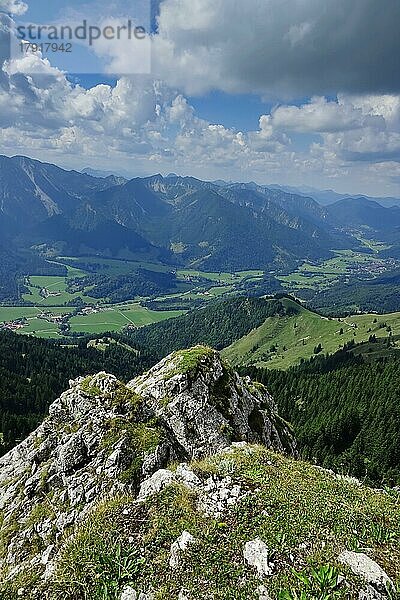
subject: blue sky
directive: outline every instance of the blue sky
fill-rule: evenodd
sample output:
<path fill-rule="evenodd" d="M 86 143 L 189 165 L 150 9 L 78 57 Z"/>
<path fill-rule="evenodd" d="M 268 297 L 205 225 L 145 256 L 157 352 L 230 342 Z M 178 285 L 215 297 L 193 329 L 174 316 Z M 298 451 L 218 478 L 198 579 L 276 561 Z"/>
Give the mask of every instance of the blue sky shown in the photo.
<path fill-rule="evenodd" d="M 237 130 L 257 130 L 260 115 L 270 112 L 276 102 L 269 102 L 256 94 L 229 94 L 215 90 L 203 95 L 188 96 L 190 103 L 196 110 L 199 117 L 215 124 L 219 123 Z M 92 0 L 85 2 L 81 0 L 59 0 L 52 4 L 45 0 L 36 0 L 30 4 L 27 12 L 22 16 L 20 21 L 38 23 L 50 23 L 57 22 L 65 16 L 75 10 L 83 15 L 90 14 L 90 8 L 100 4 Z M 69 77 L 72 82 L 78 83 L 87 89 L 104 82 L 115 87 L 118 78 L 101 73 L 80 73 L 69 72 Z M 144 9 L 140 12 L 144 16 L 147 12 L 152 15 L 152 28 L 155 29 L 154 17 L 157 13 L 158 1 L 153 1 L 150 7 L 148 2 L 132 2 L 132 0 L 117 0 L 116 4 L 122 12 L 129 14 L 137 14 L 138 6 L 144 5 Z M 95 64 L 102 65 L 98 59 L 88 60 L 86 52 L 82 51 L 77 60 L 86 60 L 89 68 Z M 52 63 L 63 68 L 63 56 L 57 55 Z M 307 100 L 306 98 L 291 101 L 298 105 Z M 147 21 L 146 17 L 143 22 Z"/>
<path fill-rule="evenodd" d="M 342 192 L 400 196 L 400 84 L 398 74 L 400 3 L 396 0 L 385 0 L 385 10 L 378 10 L 376 0 L 337 0 L 326 5 L 319 0 L 248 0 L 244 3 L 236 0 L 143 0 L 60 0 L 52 3 L 42 0 L 0 0 L 0 5 L 13 15 L 14 23 L 63 24 L 78 23 L 85 19 L 92 25 L 121 23 L 130 16 L 153 32 L 140 47 L 125 43 L 115 44 L 101 38 L 90 51 L 80 43 L 74 43 L 74 52 L 68 56 L 64 53 L 16 55 L 10 63 L 2 61 L 0 73 L 0 153 L 25 154 L 70 168 L 94 167 L 134 175 L 172 171 L 209 179 L 220 178 L 335 189 Z"/>

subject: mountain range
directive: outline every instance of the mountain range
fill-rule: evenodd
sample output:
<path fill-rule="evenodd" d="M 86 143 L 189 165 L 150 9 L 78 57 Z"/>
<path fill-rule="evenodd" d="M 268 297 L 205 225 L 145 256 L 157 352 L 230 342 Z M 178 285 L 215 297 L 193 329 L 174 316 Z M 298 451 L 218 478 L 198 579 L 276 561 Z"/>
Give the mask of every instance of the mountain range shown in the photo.
<path fill-rule="evenodd" d="M 38 247 L 57 254 L 66 253 L 77 255 L 89 254 L 117 257 L 145 256 L 173 265 L 184 265 L 207 271 L 221 271 L 255 269 L 287 271 L 303 260 L 319 260 L 329 257 L 333 249 L 360 248 L 360 243 L 354 234 L 363 234 L 396 243 L 400 224 L 400 208 L 384 208 L 376 202 L 363 198 L 343 199 L 325 207 L 310 197 L 251 183 L 206 182 L 190 177 L 154 175 L 150 177 L 128 180 L 112 175 L 97 177 L 75 171 L 67 171 L 56 166 L 20 156 L 10 157 L 0 156 L 0 233 L 3 248 L 18 252 Z"/>
<path fill-rule="evenodd" d="M 390 197 L 386 196 L 382 197 L 374 197 L 363 194 L 361 195 L 341 194 L 333 190 L 321 190 L 308 186 L 295 187 L 275 184 L 267 186 L 272 189 L 276 189 L 308 197 L 312 197 L 323 206 L 331 205 L 340 200 L 357 198 L 369 200 L 377 203 L 384 207 L 389 208 L 395 206 L 400 206 L 400 197 Z"/>

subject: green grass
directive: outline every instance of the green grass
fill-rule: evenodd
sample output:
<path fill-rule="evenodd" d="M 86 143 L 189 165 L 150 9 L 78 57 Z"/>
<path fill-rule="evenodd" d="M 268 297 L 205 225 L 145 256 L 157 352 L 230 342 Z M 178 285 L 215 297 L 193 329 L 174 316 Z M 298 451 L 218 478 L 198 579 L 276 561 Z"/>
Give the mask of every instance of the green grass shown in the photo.
<path fill-rule="evenodd" d="M 211 281 L 228 284 L 237 283 L 241 281 L 246 277 L 261 278 L 263 275 L 263 271 L 252 270 L 250 271 L 243 271 L 234 273 L 220 272 L 222 273 L 212 272 L 205 272 L 194 270 L 187 269 L 177 270 L 177 276 L 180 278 L 187 276 L 197 277 L 201 277 L 207 279 Z"/>
<path fill-rule="evenodd" d="M 356 236 L 358 240 L 364 244 L 364 245 L 372 250 L 376 253 L 377 253 L 383 250 L 389 249 L 391 246 L 382 242 L 374 240 L 367 239 L 360 236 Z"/>
<path fill-rule="evenodd" d="M 380 258 L 376 256 L 378 248 L 382 249 L 380 243 L 371 241 L 369 247 L 374 250 L 375 254 L 368 254 L 346 250 L 340 250 L 334 251 L 335 257 L 328 260 L 320 264 L 303 263 L 291 274 L 277 277 L 286 289 L 294 291 L 304 288 L 315 290 L 320 290 L 325 289 L 337 281 L 344 275 L 349 274 L 356 269 L 360 267 L 368 268 L 382 262 Z"/>
<path fill-rule="evenodd" d="M 198 345 L 198 346 L 185 350 L 176 351 L 173 356 L 173 362 L 171 370 L 168 374 L 168 378 L 171 378 L 176 375 L 190 372 L 198 369 L 201 364 L 205 359 L 213 357 L 214 351 L 206 346 Z"/>
<path fill-rule="evenodd" d="M 223 351 L 224 357 L 234 365 L 246 365 L 253 364 L 270 368 L 286 369 L 300 362 L 301 358 L 307 359 L 314 355 L 314 348 L 321 343 L 324 353 L 332 353 L 337 351 L 346 343 L 352 340 L 358 343 L 368 340 L 370 335 L 374 335 L 378 338 L 387 338 L 389 334 L 385 327 L 380 328 L 380 324 L 386 324 L 391 327 L 394 338 L 400 335 L 400 313 L 396 313 L 381 315 L 372 314 L 356 315 L 341 319 L 328 319 L 304 308 L 290 300 L 284 298 L 283 303 L 286 307 L 292 307 L 297 310 L 298 314 L 282 317 L 278 316 L 270 317 L 258 328 L 236 342 Z M 271 346 L 276 346 L 277 352 L 271 352 Z M 343 335 L 339 332 L 343 328 Z"/>
<path fill-rule="evenodd" d="M 53 276 L 31 276 L 29 279 L 30 285 L 28 285 L 30 292 L 22 296 L 26 302 L 31 302 L 39 306 L 59 306 L 67 303 L 72 300 L 82 296 L 82 292 L 76 293 L 69 293 L 67 290 L 67 279 L 63 277 Z M 57 293 L 57 295 L 45 298 L 40 295 L 40 290 L 41 288 L 45 289 L 52 293 Z M 99 302 L 99 300 L 86 295 L 84 298 L 85 303 L 90 304 L 95 304 Z"/>
<path fill-rule="evenodd" d="M 206 300 L 232 291 L 233 284 L 240 283 L 244 278 L 249 277 L 256 280 L 263 276 L 263 271 L 246 271 L 235 273 L 205 273 L 193 270 L 182 269 L 177 271 L 178 284 L 175 293 L 162 296 L 162 298 L 182 298 L 191 299 L 202 298 Z M 68 271 L 67 278 L 55 276 L 34 276 L 28 277 L 28 285 L 29 293 L 23 295 L 23 299 L 41 307 L 48 306 L 63 305 L 81 296 L 86 304 L 95 304 L 105 299 L 97 299 L 90 296 L 83 296 L 83 292 L 71 293 L 67 292 L 67 281 L 73 277 L 84 277 L 86 273 L 82 270 L 66 264 Z M 103 266 L 98 272 L 112 276 L 130 273 L 138 268 L 142 268 L 158 272 L 165 272 L 170 270 L 174 267 L 143 261 L 131 261 L 117 260 L 93 257 L 74 258 L 68 257 L 62 257 L 57 260 L 57 264 L 65 264 L 66 260 L 73 262 L 81 261 L 92 265 L 97 264 Z M 190 276 L 206 278 L 209 283 L 195 286 L 184 279 Z M 43 288 L 58 295 L 43 298 L 39 291 Z M 110 324 L 116 326 L 119 322 L 119 316 L 116 321 L 110 320 Z M 146 319 L 142 324 L 153 322 Z M 90 293 L 90 286 L 85 293 Z M 219 286 L 213 287 L 218 282 Z"/>
<path fill-rule="evenodd" d="M 109 308 L 97 313 L 84 316 L 75 316 L 70 319 L 71 332 L 94 333 L 100 333 L 106 331 L 118 331 L 130 324 L 139 327 L 171 318 L 180 316 L 184 311 L 155 311 L 149 310 L 137 304 Z"/>
<path fill-rule="evenodd" d="M 400 506 L 397 495 L 374 490 L 334 476 L 306 463 L 289 459 L 260 447 L 254 447 L 229 455 L 222 454 L 193 464 L 192 468 L 203 481 L 211 475 L 223 477 L 229 474 L 250 494 L 218 519 L 207 517 L 199 512 L 195 493 L 179 485 L 170 486 L 141 505 L 128 496 L 106 500 L 76 528 L 75 534 L 64 546 L 55 575 L 48 583 L 47 596 L 55 600 L 74 600 L 79 597 L 117 600 L 125 584 L 130 584 L 139 592 L 154 588 L 156 600 L 176 599 L 181 589 L 187 590 L 189 597 L 219 600 L 241 600 L 258 597 L 256 590 L 262 582 L 273 600 L 293 598 L 305 590 L 307 600 L 313 599 L 315 595 L 307 592 L 316 587 L 335 588 L 340 599 L 357 598 L 359 589 L 366 586 L 337 561 L 343 550 L 364 551 L 381 565 L 396 582 L 400 577 Z M 268 548 L 274 566 L 272 575 L 260 582 L 254 569 L 243 560 L 244 544 L 258 536 Z M 168 565 L 171 544 L 186 530 L 195 537 L 196 543 L 185 552 L 182 567 L 172 572 Z M 337 573 L 344 576 L 347 582 L 337 586 Z"/>
<path fill-rule="evenodd" d="M 47 322 L 42 319 L 34 319 L 30 320 L 28 325 L 22 329 L 18 330 L 18 333 L 26 335 L 36 335 L 34 336 L 50 339 L 58 336 L 59 334 L 58 326 L 56 324 Z"/>
<path fill-rule="evenodd" d="M 45 319 L 37 317 L 42 313 L 42 309 L 35 307 L 0 307 L 0 323 L 4 322 L 8 322 L 25 317 L 28 321 L 27 325 L 22 328 L 17 330 L 18 334 L 34 335 L 38 337 L 47 338 L 53 338 L 59 335 L 57 324 L 47 322 Z M 45 312 L 49 312 L 55 315 L 70 313 L 73 309 L 69 307 L 52 307 L 51 309 L 47 308 L 43 309 Z"/>
<path fill-rule="evenodd" d="M 38 308 L 32 307 L 8 307 L 0 306 L 0 322 L 6 322 L 24 317 L 35 317 L 39 312 Z"/>

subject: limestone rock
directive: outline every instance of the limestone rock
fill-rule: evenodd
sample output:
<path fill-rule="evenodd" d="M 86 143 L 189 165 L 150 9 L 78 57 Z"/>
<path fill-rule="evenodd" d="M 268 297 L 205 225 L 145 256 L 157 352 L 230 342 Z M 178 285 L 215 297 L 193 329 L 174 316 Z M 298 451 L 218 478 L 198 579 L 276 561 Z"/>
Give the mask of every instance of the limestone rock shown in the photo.
<path fill-rule="evenodd" d="M 130 586 L 125 586 L 121 595 L 120 600 L 137 600 L 138 596 L 138 595 L 135 589 L 134 589 Z"/>
<path fill-rule="evenodd" d="M 244 491 L 238 484 L 234 484 L 230 476 L 220 478 L 213 476 L 208 478 L 204 485 L 199 499 L 198 506 L 199 510 L 208 516 L 215 518 L 219 518 L 225 511 L 233 506 L 247 496 L 248 492 Z"/>
<path fill-rule="evenodd" d="M 55 548 L 54 544 L 50 544 L 42 554 L 41 558 L 41 562 L 43 565 L 47 565 L 48 564 L 50 560 L 50 556 L 54 553 L 54 548 Z"/>
<path fill-rule="evenodd" d="M 120 600 L 152 600 L 154 599 L 154 595 L 152 591 L 146 592 L 142 592 L 138 593 L 135 589 L 128 585 L 126 586 L 125 586 L 122 593 L 120 597 Z"/>
<path fill-rule="evenodd" d="M 249 565 L 256 568 L 260 579 L 273 574 L 273 565 L 269 561 L 269 551 L 267 546 L 259 537 L 246 543 L 243 554 L 246 561 Z"/>
<path fill-rule="evenodd" d="M 371 586 L 367 586 L 366 588 L 360 591 L 358 596 L 358 600 L 383 600 L 388 597 L 387 594 L 384 595 L 379 592 Z"/>
<path fill-rule="evenodd" d="M 218 353 L 208 348 L 198 346 L 188 351 L 174 353 L 163 360 L 146 374 L 131 381 L 127 386 L 144 398 L 146 403 L 165 424 L 174 435 L 177 447 L 181 447 L 189 458 L 196 458 L 217 452 L 236 442 L 244 442 L 260 443 L 277 450 L 295 453 L 296 447 L 290 432 L 277 415 L 275 404 L 265 388 L 253 385 L 249 380 L 241 378 L 224 363 Z"/>
<path fill-rule="evenodd" d="M 161 469 L 155 473 L 148 479 L 144 481 L 141 485 L 140 490 L 138 496 L 138 501 L 145 501 L 149 497 L 163 490 L 167 486 L 171 484 L 175 479 L 174 474 L 170 471 L 165 469 Z"/>
<path fill-rule="evenodd" d="M 188 460 L 226 452 L 226 467 L 229 468 L 229 452 L 250 451 L 249 443 L 260 443 L 276 450 L 296 454 L 296 446 L 290 431 L 277 414 L 275 404 L 265 388 L 240 377 L 225 364 L 218 353 L 208 348 L 197 347 L 187 351 L 173 353 L 144 375 L 135 379 L 125 386 L 112 375 L 104 373 L 71 381 L 70 386 L 49 408 L 49 415 L 29 437 L 0 459 L 0 509 L 2 513 L 2 530 L 13 533 L 6 540 L 1 558 L 4 576 L 9 579 L 29 568 L 34 568 L 39 580 L 52 576 L 57 564 L 57 557 L 69 534 L 103 498 L 121 494 L 135 495 L 141 503 L 174 482 L 188 487 L 197 497 L 199 508 L 207 515 L 218 516 L 245 497 L 248 491 L 240 488 L 227 472 L 202 481 L 184 462 Z M 180 463 L 175 473 L 166 469 L 172 462 Z M 26 543 L 33 535 L 37 537 L 37 544 Z"/>
<path fill-rule="evenodd" d="M 186 463 L 182 463 L 178 465 L 176 472 L 176 476 L 177 480 L 181 482 L 188 487 L 194 489 L 198 489 L 201 485 L 201 481 L 189 467 Z"/>
<path fill-rule="evenodd" d="M 181 565 L 182 559 L 182 555 L 186 552 L 188 548 L 196 542 L 195 538 L 188 532 L 184 531 L 171 546 L 169 566 L 173 569 L 177 569 Z"/>
<path fill-rule="evenodd" d="M 393 583 L 386 573 L 378 564 L 365 554 L 348 551 L 344 551 L 339 555 L 338 560 L 349 567 L 353 573 L 365 580 L 368 584 L 366 591 L 360 592 L 365 595 L 360 597 L 367 598 L 383 598 L 387 597 L 387 590 L 394 587 Z M 371 592 L 379 595 L 370 596 Z"/>

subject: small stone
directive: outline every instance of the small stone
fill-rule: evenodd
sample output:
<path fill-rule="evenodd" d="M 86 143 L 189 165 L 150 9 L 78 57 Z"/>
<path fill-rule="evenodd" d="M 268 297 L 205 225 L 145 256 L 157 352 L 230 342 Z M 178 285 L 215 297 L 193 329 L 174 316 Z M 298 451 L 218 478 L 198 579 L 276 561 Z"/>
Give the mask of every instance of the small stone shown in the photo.
<path fill-rule="evenodd" d="M 132 587 L 128 585 L 129 586 L 125 586 L 121 595 L 120 600 L 137 600 L 137 592 Z"/>
<path fill-rule="evenodd" d="M 378 564 L 365 554 L 348 551 L 342 552 L 338 558 L 338 561 L 348 566 L 354 574 L 362 578 L 376 591 L 385 593 L 389 587 L 394 589 L 394 585 L 392 581 L 386 573 Z"/>
<path fill-rule="evenodd" d="M 267 546 L 259 537 L 246 543 L 243 554 L 244 554 L 244 558 L 249 565 L 255 567 L 260 578 L 272 575 L 273 571 L 269 562 L 269 551 Z"/>
<path fill-rule="evenodd" d="M 180 566 L 182 559 L 182 554 L 188 549 L 190 545 L 195 544 L 196 540 L 189 532 L 184 531 L 181 535 L 171 546 L 171 554 L 169 564 L 172 569 L 176 569 Z"/>

